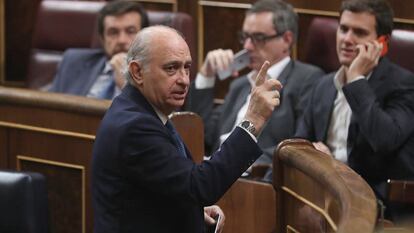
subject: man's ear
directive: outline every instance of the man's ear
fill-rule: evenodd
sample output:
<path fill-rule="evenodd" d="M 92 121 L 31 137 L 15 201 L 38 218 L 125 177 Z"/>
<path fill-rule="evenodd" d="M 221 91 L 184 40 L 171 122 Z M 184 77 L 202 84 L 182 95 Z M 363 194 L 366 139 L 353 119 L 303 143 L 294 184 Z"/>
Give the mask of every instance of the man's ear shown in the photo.
<path fill-rule="evenodd" d="M 129 69 L 130 75 L 132 79 L 138 85 L 142 85 L 143 81 L 142 70 L 142 66 L 136 61 L 131 61 L 129 64 Z"/>
<path fill-rule="evenodd" d="M 282 37 L 284 42 L 286 43 L 288 51 L 293 47 L 294 39 L 293 33 L 290 31 L 286 31 L 283 35 Z"/>

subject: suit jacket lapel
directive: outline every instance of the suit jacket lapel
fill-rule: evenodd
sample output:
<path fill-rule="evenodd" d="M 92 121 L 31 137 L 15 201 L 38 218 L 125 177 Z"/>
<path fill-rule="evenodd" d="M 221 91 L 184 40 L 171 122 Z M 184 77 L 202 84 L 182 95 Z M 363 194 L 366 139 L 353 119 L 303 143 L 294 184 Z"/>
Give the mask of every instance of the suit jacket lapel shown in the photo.
<path fill-rule="evenodd" d="M 278 81 L 284 86 L 285 86 L 287 82 L 291 72 L 293 69 L 294 65 L 294 61 L 292 59 L 286 66 L 281 73 L 278 78 Z M 283 91 L 283 87 L 282 90 L 280 91 Z"/>
<path fill-rule="evenodd" d="M 327 77 L 325 78 L 329 78 L 329 80 L 326 85 L 328 86 L 324 89 L 324 93 L 319 93 L 323 97 L 319 99 L 322 103 L 319 107 L 315 108 L 316 114 L 314 115 L 319 117 L 318 121 L 320 125 L 315 127 L 317 128 L 315 129 L 323 129 L 314 133 L 318 134 L 317 135 L 317 139 L 322 141 L 326 141 L 328 133 L 330 123 L 330 119 L 332 115 L 335 99 L 336 99 L 337 91 L 334 84 L 333 80 L 335 73 L 331 75 L 333 76 Z"/>

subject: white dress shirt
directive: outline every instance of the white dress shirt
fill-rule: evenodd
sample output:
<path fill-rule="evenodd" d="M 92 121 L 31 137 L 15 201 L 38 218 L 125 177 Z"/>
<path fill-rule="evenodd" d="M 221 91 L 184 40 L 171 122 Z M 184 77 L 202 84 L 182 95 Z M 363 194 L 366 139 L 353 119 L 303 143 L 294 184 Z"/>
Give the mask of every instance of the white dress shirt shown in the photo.
<path fill-rule="evenodd" d="M 352 111 L 346 99 L 342 89 L 345 84 L 345 72 L 344 67 L 341 67 L 335 75 L 334 78 L 334 84 L 337 91 L 337 95 L 335 99 L 334 104 L 333 110 L 331 115 L 326 144 L 330 150 L 334 158 L 347 164 L 348 155 L 347 150 L 347 146 L 348 132 L 351 119 Z M 359 76 L 351 82 L 353 82 L 365 78 L 365 76 Z M 367 77 L 369 78 L 370 74 Z"/>

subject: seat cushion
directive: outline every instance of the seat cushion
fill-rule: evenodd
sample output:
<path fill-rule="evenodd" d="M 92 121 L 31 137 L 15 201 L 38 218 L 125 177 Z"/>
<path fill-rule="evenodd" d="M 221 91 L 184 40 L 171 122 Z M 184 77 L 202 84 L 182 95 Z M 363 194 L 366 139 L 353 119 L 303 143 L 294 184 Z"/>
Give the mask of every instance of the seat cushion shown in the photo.
<path fill-rule="evenodd" d="M 43 175 L 36 173 L 5 171 L 0 171 L 0 232 L 27 233 L 48 233 L 48 210 L 47 199 L 46 182 Z"/>

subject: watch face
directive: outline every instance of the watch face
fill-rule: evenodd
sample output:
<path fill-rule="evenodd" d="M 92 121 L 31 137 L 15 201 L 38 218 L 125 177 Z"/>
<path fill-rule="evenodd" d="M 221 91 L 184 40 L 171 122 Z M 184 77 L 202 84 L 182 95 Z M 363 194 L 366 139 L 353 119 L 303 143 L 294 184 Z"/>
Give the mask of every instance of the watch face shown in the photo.
<path fill-rule="evenodd" d="M 247 128 L 250 126 L 250 122 L 248 121 L 243 121 L 241 124 L 242 127 Z"/>

